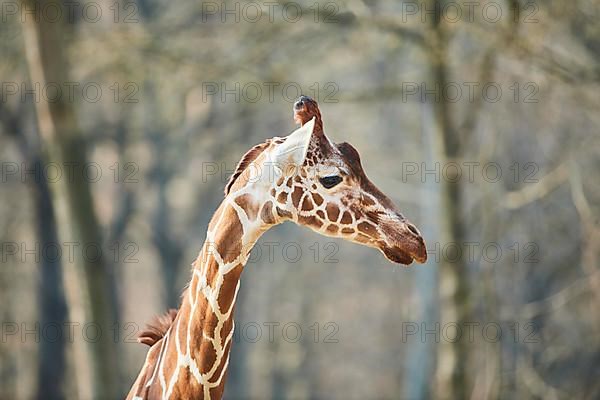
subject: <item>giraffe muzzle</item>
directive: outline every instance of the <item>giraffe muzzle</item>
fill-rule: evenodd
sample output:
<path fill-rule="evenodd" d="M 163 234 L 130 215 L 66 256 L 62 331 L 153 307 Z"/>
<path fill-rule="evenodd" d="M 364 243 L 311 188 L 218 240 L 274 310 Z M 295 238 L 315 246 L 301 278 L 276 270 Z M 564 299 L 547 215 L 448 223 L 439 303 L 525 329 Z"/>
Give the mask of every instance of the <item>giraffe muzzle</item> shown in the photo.
<path fill-rule="evenodd" d="M 420 233 L 414 225 L 405 220 L 393 223 L 385 224 L 383 229 L 386 234 L 386 243 L 382 246 L 381 250 L 388 259 L 393 262 L 408 265 L 415 261 L 419 263 L 424 263 L 427 259 L 427 254 L 426 245 L 424 240 Z"/>

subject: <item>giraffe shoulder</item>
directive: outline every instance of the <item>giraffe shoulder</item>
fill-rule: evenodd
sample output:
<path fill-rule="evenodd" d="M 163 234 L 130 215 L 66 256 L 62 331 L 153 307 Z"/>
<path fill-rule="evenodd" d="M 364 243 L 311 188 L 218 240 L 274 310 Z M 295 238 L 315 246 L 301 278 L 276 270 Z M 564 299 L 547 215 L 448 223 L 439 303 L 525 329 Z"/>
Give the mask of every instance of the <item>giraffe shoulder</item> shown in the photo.
<path fill-rule="evenodd" d="M 162 339 L 176 318 L 178 310 L 174 309 L 170 309 L 168 312 L 162 315 L 156 316 L 147 324 L 146 329 L 140 332 L 138 336 L 138 342 L 149 346 L 153 346 L 157 342 Z"/>

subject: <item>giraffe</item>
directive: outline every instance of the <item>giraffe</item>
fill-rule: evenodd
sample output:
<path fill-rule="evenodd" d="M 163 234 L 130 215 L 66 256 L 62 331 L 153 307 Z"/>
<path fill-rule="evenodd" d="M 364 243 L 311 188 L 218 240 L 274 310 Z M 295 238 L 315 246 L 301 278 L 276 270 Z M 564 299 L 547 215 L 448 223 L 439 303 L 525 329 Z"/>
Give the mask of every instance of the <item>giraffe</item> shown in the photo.
<path fill-rule="evenodd" d="M 294 120 L 301 126 L 287 137 L 275 137 L 253 147 L 243 156 L 225 187 L 225 197 L 209 223 L 205 243 L 193 264 L 191 281 L 183 294 L 180 308 L 154 320 L 140 336 L 139 341 L 150 346 L 145 362 L 126 399 L 220 399 L 223 393 L 234 329 L 233 314 L 242 271 L 253 246 L 262 234 L 272 227 L 285 221 L 292 221 L 327 236 L 341 238 L 378 249 L 392 262 L 408 265 L 414 260 L 423 264 L 427 257 L 425 243 L 417 228 L 398 212 L 391 200 L 374 186 L 363 172 L 358 152 L 348 143 L 333 144 L 325 134 L 318 104 L 306 95 L 293 104 Z"/>

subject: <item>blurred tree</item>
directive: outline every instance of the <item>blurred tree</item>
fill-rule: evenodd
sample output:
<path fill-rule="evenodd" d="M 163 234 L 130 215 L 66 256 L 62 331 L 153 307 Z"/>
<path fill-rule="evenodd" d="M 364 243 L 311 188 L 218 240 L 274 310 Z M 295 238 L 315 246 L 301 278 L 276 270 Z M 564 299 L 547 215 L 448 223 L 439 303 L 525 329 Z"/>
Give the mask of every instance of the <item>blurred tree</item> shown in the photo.
<path fill-rule="evenodd" d="M 93 395 L 100 399 L 118 397 L 117 388 L 118 365 L 116 361 L 116 348 L 109 333 L 118 321 L 114 281 L 101 255 L 97 257 L 86 256 L 82 251 L 74 251 L 74 262 L 77 272 L 83 274 L 83 279 L 77 281 L 86 297 L 85 301 L 89 308 L 88 322 L 96 323 L 102 333 L 94 343 L 88 343 L 92 354 L 94 380 Z M 31 82 L 45 88 L 48 82 L 64 85 L 68 81 L 68 63 L 63 50 L 66 43 L 65 37 L 75 34 L 68 27 L 68 21 L 65 17 L 52 20 L 45 18 L 28 18 L 24 25 L 24 33 L 28 66 Z M 85 141 L 79 133 L 73 103 L 67 96 L 61 96 L 56 102 L 40 98 L 36 103 L 37 120 L 45 152 L 39 159 L 44 163 L 53 162 L 60 166 L 74 166 L 79 169 L 86 165 L 86 148 Z M 95 213 L 89 185 L 83 174 L 74 173 L 72 179 L 65 177 L 60 180 L 60 186 L 53 187 L 52 197 L 60 210 L 57 215 L 60 236 L 63 240 L 76 243 L 81 247 L 89 244 L 102 245 L 99 226 Z M 45 1 L 24 1 L 26 7 L 39 10 L 46 5 Z"/>
<path fill-rule="evenodd" d="M 60 257 L 49 254 L 40 258 L 40 274 L 38 294 L 39 313 L 40 326 L 45 327 L 50 326 L 63 327 L 68 317 L 68 310 L 64 293 L 62 261 Z M 37 393 L 37 399 L 61 399 L 65 397 L 65 375 L 67 367 L 66 358 L 66 338 L 63 334 L 55 340 L 50 340 L 46 336 L 40 339 L 38 370 Z M 49 185 L 47 179 L 37 178 L 28 180 L 33 193 L 35 211 L 36 231 L 37 240 L 41 249 L 59 243 L 54 208 Z M 26 128 L 22 126 L 23 120 L 3 108 L 0 112 L 0 119 L 9 134 L 15 136 L 23 161 L 33 169 L 41 169 L 42 161 L 39 139 L 37 132 L 28 135 Z M 22 102 L 18 110 L 19 114 L 25 112 Z"/>

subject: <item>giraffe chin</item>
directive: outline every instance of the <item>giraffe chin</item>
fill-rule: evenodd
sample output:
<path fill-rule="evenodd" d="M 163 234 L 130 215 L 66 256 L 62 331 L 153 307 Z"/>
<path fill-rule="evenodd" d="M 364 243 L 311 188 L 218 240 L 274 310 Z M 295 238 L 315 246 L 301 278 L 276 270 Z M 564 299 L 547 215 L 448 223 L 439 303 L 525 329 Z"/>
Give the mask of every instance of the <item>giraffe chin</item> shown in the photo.
<path fill-rule="evenodd" d="M 405 251 L 398 247 L 394 246 L 395 247 L 385 247 L 381 249 L 381 250 L 388 260 L 392 261 L 392 262 L 408 266 L 414 261 L 416 261 L 419 263 L 424 263 L 427 258 L 426 252 L 424 255 L 420 254 L 415 254 L 411 255 Z"/>

